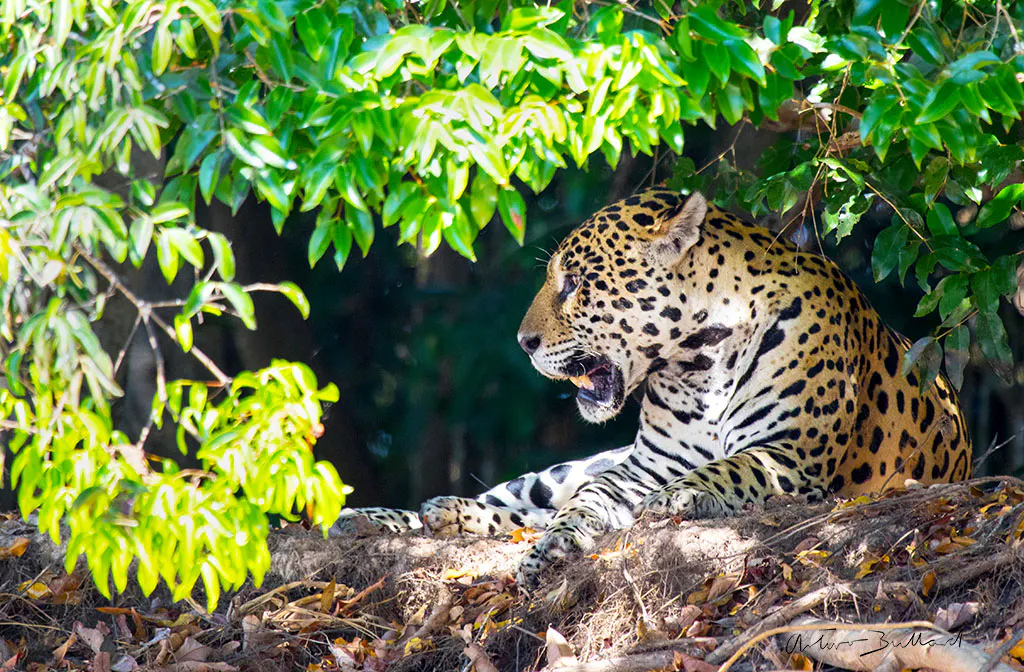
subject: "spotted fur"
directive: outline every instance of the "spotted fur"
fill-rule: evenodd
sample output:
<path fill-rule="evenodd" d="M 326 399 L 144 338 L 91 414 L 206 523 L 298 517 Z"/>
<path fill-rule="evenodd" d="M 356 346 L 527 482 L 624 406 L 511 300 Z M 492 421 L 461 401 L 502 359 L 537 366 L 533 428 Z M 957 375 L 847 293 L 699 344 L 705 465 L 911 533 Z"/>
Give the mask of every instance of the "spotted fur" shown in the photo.
<path fill-rule="evenodd" d="M 473 500 L 441 497 L 425 504 L 420 516 L 429 528 L 445 532 L 497 533 L 522 523 L 547 529 L 522 562 L 519 576 L 525 585 L 534 585 L 543 571 L 571 553 L 592 548 L 597 534 L 627 526 L 641 513 L 703 517 L 729 515 L 781 493 L 817 499 L 833 492 L 847 497 L 902 486 L 907 478 L 927 483 L 961 480 L 971 474 L 971 445 L 954 390 L 942 376 L 923 394 L 913 373 L 904 377 L 899 370 L 909 342 L 887 328 L 859 290 L 830 260 L 799 249 L 711 205 L 698 193 L 686 199 L 668 190 L 651 190 L 606 207 L 581 225 L 559 246 L 548 266 L 546 280 L 522 322 L 519 339 L 538 371 L 554 380 L 578 376 L 600 361 L 611 367 L 596 403 L 581 391 L 577 404 L 586 419 L 600 423 L 618 414 L 628 394 L 646 380 L 637 438 L 631 447 L 515 479 Z"/>

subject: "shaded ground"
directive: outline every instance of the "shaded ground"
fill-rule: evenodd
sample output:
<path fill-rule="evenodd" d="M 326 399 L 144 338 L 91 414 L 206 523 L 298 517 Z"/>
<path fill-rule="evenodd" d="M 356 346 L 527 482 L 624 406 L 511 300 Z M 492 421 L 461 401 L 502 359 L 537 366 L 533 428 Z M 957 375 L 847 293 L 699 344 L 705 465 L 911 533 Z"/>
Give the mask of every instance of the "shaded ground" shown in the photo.
<path fill-rule="evenodd" d="M 24 669 L 317 670 L 540 670 L 550 663 L 569 664 L 614 660 L 616 664 L 577 669 L 680 669 L 709 672 L 756 634 L 809 613 L 829 621 L 864 623 L 930 621 L 985 647 L 1022 634 L 1024 558 L 1019 539 L 1024 528 L 1024 483 L 1003 477 L 910 491 L 880 499 L 810 505 L 780 500 L 736 518 L 710 521 L 643 521 L 631 530 L 605 536 L 599 551 L 555 572 L 547 586 L 527 597 L 511 579 L 532 535 L 521 531 L 511 539 L 434 539 L 411 535 L 330 538 L 294 526 L 271 536 L 273 569 L 264 584 L 223 598 L 216 614 L 205 614 L 198 606 L 130 593 L 105 601 L 78 572 L 64 576 L 59 550 L 18 520 L 8 520 L 0 529 L 0 573 L 0 664 L 5 669 Z M 732 669 L 811 669 L 811 661 L 788 652 L 785 636 L 757 643 Z M 1004 660 L 1016 666 L 1014 648 Z"/>

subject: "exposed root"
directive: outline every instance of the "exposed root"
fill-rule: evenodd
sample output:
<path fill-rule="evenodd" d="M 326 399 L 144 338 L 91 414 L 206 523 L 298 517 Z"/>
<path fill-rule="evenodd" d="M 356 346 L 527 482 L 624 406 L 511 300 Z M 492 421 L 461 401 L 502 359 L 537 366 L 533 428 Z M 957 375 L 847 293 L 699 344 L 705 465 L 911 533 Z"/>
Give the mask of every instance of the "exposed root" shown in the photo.
<path fill-rule="evenodd" d="M 794 622 L 795 627 L 810 628 L 797 644 L 791 636 L 784 644 L 785 651 L 799 647 L 799 652 L 822 663 L 849 670 L 864 671 L 876 670 L 889 672 L 904 669 L 928 668 L 945 672 L 982 672 L 990 657 L 981 647 L 962 642 L 959 636 L 919 627 L 892 628 L 893 624 L 879 625 L 869 624 L 840 629 L 834 624 L 820 619 L 804 617 Z M 992 672 L 1014 672 L 1013 668 L 997 661 L 992 668 Z"/>

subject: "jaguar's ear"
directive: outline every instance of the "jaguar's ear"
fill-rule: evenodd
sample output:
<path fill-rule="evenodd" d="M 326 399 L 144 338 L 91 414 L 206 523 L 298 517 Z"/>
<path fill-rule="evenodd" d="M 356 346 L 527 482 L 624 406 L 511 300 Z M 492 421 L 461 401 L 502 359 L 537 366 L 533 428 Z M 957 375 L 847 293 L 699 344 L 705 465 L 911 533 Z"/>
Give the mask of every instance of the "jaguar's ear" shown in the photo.
<path fill-rule="evenodd" d="M 649 253 L 656 260 L 666 265 L 672 265 L 691 247 L 699 240 L 701 227 L 707 214 L 707 201 L 700 192 L 693 192 L 678 211 L 658 223 L 655 228 L 655 236 L 650 243 Z"/>

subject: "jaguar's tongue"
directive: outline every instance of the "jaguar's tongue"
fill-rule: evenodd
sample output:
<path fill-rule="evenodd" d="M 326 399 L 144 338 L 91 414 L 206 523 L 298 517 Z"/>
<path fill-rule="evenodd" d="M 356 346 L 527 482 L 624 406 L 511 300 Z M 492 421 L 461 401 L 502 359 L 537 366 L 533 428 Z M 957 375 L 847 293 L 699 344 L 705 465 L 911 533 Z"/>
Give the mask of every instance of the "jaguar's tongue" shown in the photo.
<path fill-rule="evenodd" d="M 589 375 L 583 374 L 585 375 L 570 377 L 570 381 L 579 388 L 590 390 L 594 389 L 594 384 Z"/>

